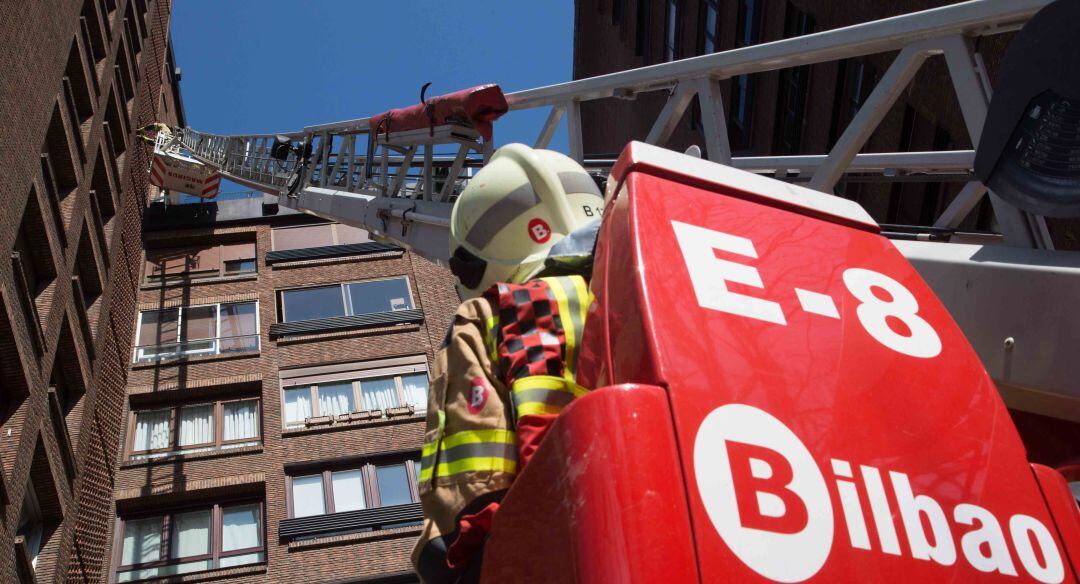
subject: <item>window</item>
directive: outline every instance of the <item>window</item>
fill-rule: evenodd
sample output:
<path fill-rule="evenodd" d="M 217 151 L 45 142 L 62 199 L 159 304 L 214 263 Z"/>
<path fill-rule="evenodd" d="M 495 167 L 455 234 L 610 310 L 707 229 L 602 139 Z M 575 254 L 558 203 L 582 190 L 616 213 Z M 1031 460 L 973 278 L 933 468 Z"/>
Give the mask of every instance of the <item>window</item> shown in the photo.
<path fill-rule="evenodd" d="M 780 75 L 773 149 L 775 154 L 795 154 L 801 149 L 802 136 L 809 82 L 810 70 L 809 65 L 781 70 Z M 788 2 L 785 19 L 784 38 L 790 38 L 810 34 L 814 28 L 814 19 L 809 14 L 798 9 L 792 4 Z"/>
<path fill-rule="evenodd" d="M 395 278 L 280 291 L 282 317 L 280 322 L 288 322 L 414 309 L 414 305 L 407 277 Z"/>
<path fill-rule="evenodd" d="M 680 20 L 679 0 L 666 0 L 665 46 L 664 61 L 674 61 L 678 56 L 678 47 Z"/>
<path fill-rule="evenodd" d="M 344 465 L 318 472 L 288 477 L 288 491 L 289 517 L 296 518 L 380 507 L 409 504 L 419 501 L 418 490 L 419 460 L 404 460 L 394 462 L 374 464 L 370 463 L 357 466 Z"/>
<path fill-rule="evenodd" d="M 43 546 L 44 523 L 41 511 L 32 481 L 28 486 L 23 501 L 16 535 L 22 537 L 32 569 L 36 570 L 38 562 L 38 557 Z"/>
<path fill-rule="evenodd" d="M 176 454 L 199 452 L 259 445 L 261 441 L 260 400 L 256 398 L 249 398 L 139 410 L 131 414 L 129 458 L 133 460 L 154 458 Z"/>
<path fill-rule="evenodd" d="M 345 225 L 328 223 L 293 227 L 283 227 L 272 229 L 273 251 L 279 251 L 369 242 L 370 238 L 367 231 Z"/>
<path fill-rule="evenodd" d="M 135 362 L 141 362 L 201 354 L 210 355 L 259 351 L 258 302 L 253 302 L 235 303 L 182 307 L 140 312 L 135 352 Z"/>
<path fill-rule="evenodd" d="M 417 411 L 426 410 L 427 403 L 428 381 L 426 372 L 415 371 L 389 375 L 370 374 L 366 377 L 360 377 L 356 372 L 299 377 L 283 380 L 284 421 L 286 425 L 300 425 L 312 417 L 335 416 L 361 411 L 378 411 L 411 405 Z M 415 365 L 398 368 L 408 370 L 420 367 Z"/>
<path fill-rule="evenodd" d="M 718 32 L 719 22 L 719 0 L 703 0 L 702 14 L 704 19 L 702 26 L 702 54 L 708 54 L 715 52 L 719 46 Z"/>
<path fill-rule="evenodd" d="M 753 78 L 748 75 L 741 75 L 732 79 L 731 103 L 729 111 L 729 137 L 733 150 L 748 150 L 751 146 L 751 140 L 755 87 Z M 738 0 L 735 44 L 736 48 L 757 44 L 760 40 L 760 31 L 762 15 L 761 0 Z"/>
<path fill-rule="evenodd" d="M 146 277 L 148 281 L 166 281 L 182 279 L 186 280 L 256 273 L 256 247 L 254 242 L 233 243 L 209 246 L 159 249 L 146 250 Z"/>
<path fill-rule="evenodd" d="M 643 0 L 638 0 L 636 4 L 635 47 L 635 55 L 643 57 L 646 63 L 650 63 L 652 58 L 650 37 L 651 29 L 651 3 Z"/>
<path fill-rule="evenodd" d="M 122 537 L 119 565 L 116 571 L 116 581 L 124 582 L 265 562 L 265 545 L 263 533 L 263 507 L 261 503 L 218 504 L 147 517 L 122 519 L 120 527 Z"/>

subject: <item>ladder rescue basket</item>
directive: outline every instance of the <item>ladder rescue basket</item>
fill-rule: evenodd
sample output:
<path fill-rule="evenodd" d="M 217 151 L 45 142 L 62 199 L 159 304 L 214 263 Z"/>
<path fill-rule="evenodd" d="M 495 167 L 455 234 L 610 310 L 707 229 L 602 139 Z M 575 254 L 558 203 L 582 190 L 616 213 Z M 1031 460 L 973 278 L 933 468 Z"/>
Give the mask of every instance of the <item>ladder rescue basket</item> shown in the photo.
<path fill-rule="evenodd" d="M 150 171 L 150 183 L 174 193 L 183 193 L 206 199 L 213 199 L 218 193 L 220 188 L 221 172 L 191 157 L 183 155 L 180 151 L 179 141 L 173 139 L 174 135 L 167 128 L 162 128 L 157 133 Z"/>

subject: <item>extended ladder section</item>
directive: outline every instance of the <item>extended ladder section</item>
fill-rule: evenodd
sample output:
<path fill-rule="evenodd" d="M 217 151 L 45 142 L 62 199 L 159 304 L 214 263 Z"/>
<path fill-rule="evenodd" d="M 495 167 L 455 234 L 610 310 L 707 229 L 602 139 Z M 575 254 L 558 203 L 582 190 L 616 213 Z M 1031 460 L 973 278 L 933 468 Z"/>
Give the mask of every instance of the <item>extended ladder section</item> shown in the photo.
<path fill-rule="evenodd" d="M 859 153 L 923 64 L 933 56 L 944 59 L 972 144 L 978 144 L 989 104 L 990 84 L 980 57 L 972 48 L 974 39 L 1017 30 L 1050 0 L 976 0 L 814 34 L 507 94 L 508 113 L 545 108 L 549 112 L 532 145 L 546 148 L 565 117 L 570 155 L 588 166 L 604 166 L 604 161 L 584 160 L 580 105 L 596 100 L 631 99 L 648 92 L 665 92 L 668 98 L 643 141 L 664 146 L 696 96 L 707 159 L 753 172 L 799 182 L 829 194 L 843 178 L 872 176 L 879 180 L 962 176 L 966 186 L 929 226 L 947 233 L 958 226 L 986 195 L 1007 248 L 924 242 L 898 242 L 898 248 L 917 266 L 967 334 L 1011 406 L 1046 413 L 1070 410 L 1080 422 L 1080 362 L 1065 356 L 1020 366 L 1020 353 L 1002 354 L 1002 341 L 1022 331 L 1029 344 L 1024 355 L 1057 354 L 1057 347 L 1069 346 L 1069 330 L 1080 330 L 1076 314 L 1040 313 L 1052 300 L 1080 297 L 1080 261 L 1078 254 L 1055 252 L 1043 218 L 1015 208 L 986 189 L 972 174 L 974 150 L 925 152 Z M 482 166 L 492 146 L 471 126 L 448 123 L 421 129 L 372 133 L 372 117 L 313 126 L 288 133 L 222 136 L 184 128 L 182 142 L 198 160 L 219 168 L 226 179 L 278 196 L 281 205 L 368 230 L 438 263 L 448 259 L 448 224 L 453 201 L 476 168 Z M 717 81 L 739 76 L 892 52 L 898 53 L 828 154 L 733 157 L 729 146 L 726 115 Z M 1016 312 L 1017 301 L 1031 304 L 1025 293 L 1034 287 L 1050 297 L 1016 323 L 986 322 L 985 313 Z M 973 279 L 985 282 L 983 287 L 964 285 Z M 956 278 L 957 270 L 967 270 L 966 278 Z M 980 314 L 963 307 L 980 306 Z"/>

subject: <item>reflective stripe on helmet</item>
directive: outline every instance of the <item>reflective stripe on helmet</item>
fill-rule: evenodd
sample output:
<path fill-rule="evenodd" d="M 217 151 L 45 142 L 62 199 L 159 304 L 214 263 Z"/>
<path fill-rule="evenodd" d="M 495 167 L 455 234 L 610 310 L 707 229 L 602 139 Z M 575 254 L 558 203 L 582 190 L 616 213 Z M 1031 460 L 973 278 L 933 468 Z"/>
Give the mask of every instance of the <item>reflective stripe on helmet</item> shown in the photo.
<path fill-rule="evenodd" d="M 540 204 L 541 200 L 531 185 L 526 183 L 510 191 L 500 200 L 485 211 L 471 228 L 465 239 L 467 243 L 478 249 L 484 249 L 499 232 L 508 224 L 518 217 Z"/>
<path fill-rule="evenodd" d="M 559 414 L 573 400 L 586 394 L 588 390 L 568 379 L 551 376 L 529 376 L 517 380 L 513 383 L 512 390 L 517 419 L 527 415 Z"/>
<path fill-rule="evenodd" d="M 580 172 L 559 172 L 558 175 L 559 180 L 564 190 L 567 194 L 574 193 L 587 193 L 602 197 L 602 195 L 594 179 L 589 174 Z"/>

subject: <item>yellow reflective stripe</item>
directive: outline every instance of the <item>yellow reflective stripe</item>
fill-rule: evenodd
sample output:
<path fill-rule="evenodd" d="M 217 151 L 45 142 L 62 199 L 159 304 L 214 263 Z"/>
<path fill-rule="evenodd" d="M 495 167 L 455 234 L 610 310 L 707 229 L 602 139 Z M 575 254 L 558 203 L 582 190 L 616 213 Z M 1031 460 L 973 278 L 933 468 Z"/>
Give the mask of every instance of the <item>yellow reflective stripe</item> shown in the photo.
<path fill-rule="evenodd" d="M 445 450 L 464 444 L 472 444 L 486 442 L 493 442 L 507 444 L 514 444 L 516 440 L 516 436 L 513 431 L 501 429 L 490 429 L 486 430 L 481 430 L 463 431 L 450 434 L 444 437 L 442 441 L 442 449 Z"/>
<path fill-rule="evenodd" d="M 559 414 L 573 400 L 586 394 L 589 391 L 572 381 L 562 378 L 551 376 L 531 376 L 516 380 L 512 387 L 517 418 L 528 415 Z"/>
<path fill-rule="evenodd" d="M 555 405 L 538 402 L 530 402 L 522 404 L 517 407 L 517 416 L 520 417 L 528 415 L 555 415 L 560 414 L 566 406 L 560 405 Z"/>
<path fill-rule="evenodd" d="M 542 278 L 547 283 L 557 302 L 561 323 L 565 337 L 564 371 L 563 376 L 570 380 L 574 379 L 574 373 L 569 365 L 573 363 L 576 350 L 576 333 L 575 320 L 572 315 L 569 300 L 561 282 L 562 278 Z"/>
<path fill-rule="evenodd" d="M 587 394 L 588 390 L 574 382 L 559 377 L 543 375 L 538 375 L 521 378 L 513 382 L 513 388 L 516 394 L 519 390 L 542 389 L 571 392 L 577 397 Z"/>
<path fill-rule="evenodd" d="M 440 462 L 438 465 L 438 476 L 445 477 L 465 472 L 496 471 L 511 473 L 515 473 L 517 462 L 518 461 L 500 457 L 474 457 L 459 460 L 447 463 Z"/>
<path fill-rule="evenodd" d="M 493 365 L 497 362 L 497 339 L 498 315 L 494 315 L 486 319 L 485 324 L 486 336 L 485 341 L 488 347 L 490 360 Z"/>
<path fill-rule="evenodd" d="M 473 451 L 469 447 L 494 445 L 509 446 L 511 455 L 517 456 L 513 448 L 516 444 L 516 434 L 512 431 L 503 429 L 464 430 L 443 437 L 432 449 L 430 444 L 425 444 L 419 481 L 424 482 L 433 479 L 433 470 L 429 462 L 435 459 L 433 455 L 437 452 L 441 453 L 440 459 L 437 465 L 437 476 L 445 476 L 470 471 L 492 471 L 515 472 L 516 460 L 511 458 L 492 456 L 466 456 Z M 456 460 L 445 460 L 453 458 L 454 448 L 463 447 L 465 456 Z"/>
<path fill-rule="evenodd" d="M 419 480 L 420 482 L 430 480 L 433 468 L 432 464 L 439 449 L 445 425 L 446 418 L 444 410 L 437 410 L 438 425 L 436 435 L 433 441 L 424 443 L 422 447 L 421 470 Z"/>
<path fill-rule="evenodd" d="M 576 335 L 574 340 L 575 348 L 580 346 L 583 337 L 584 327 L 586 322 L 588 309 L 592 300 L 591 293 L 584 279 L 578 276 L 573 276 L 568 278 L 574 290 L 572 305 L 573 314 L 577 317 Z M 575 350 L 572 360 L 568 356 L 566 368 L 570 373 L 572 381 L 576 380 L 576 376 L 578 357 L 579 353 Z"/>

